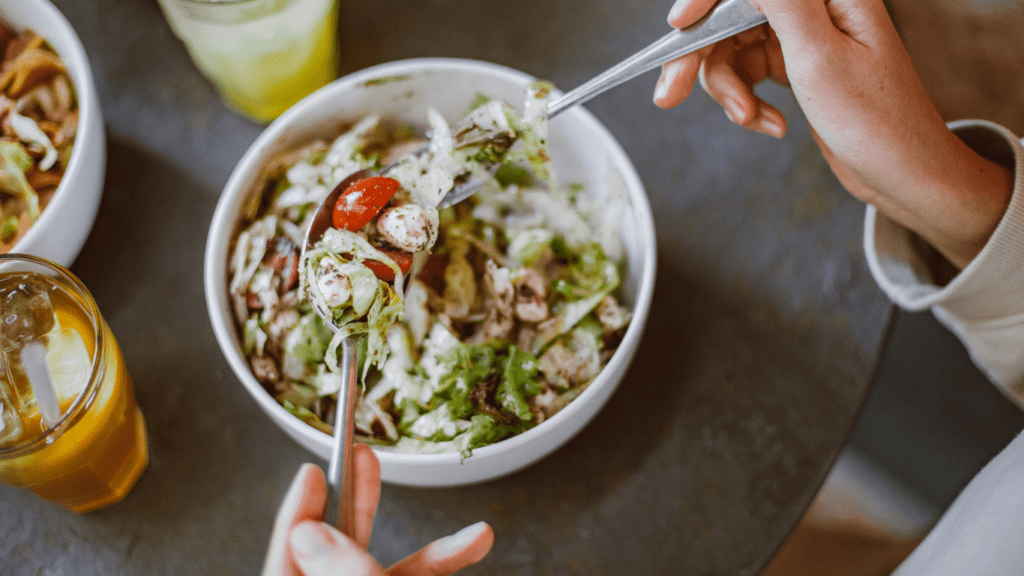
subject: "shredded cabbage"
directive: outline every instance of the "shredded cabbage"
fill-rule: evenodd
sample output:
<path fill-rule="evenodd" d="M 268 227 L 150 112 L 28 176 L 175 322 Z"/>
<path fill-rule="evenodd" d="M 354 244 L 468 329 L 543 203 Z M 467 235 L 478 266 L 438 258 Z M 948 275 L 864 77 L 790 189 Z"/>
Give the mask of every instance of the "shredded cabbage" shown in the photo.
<path fill-rule="evenodd" d="M 526 431 L 552 416 L 584 391 L 613 353 L 629 320 L 629 312 L 613 297 L 620 283 L 621 247 L 616 245 L 623 195 L 610 199 L 618 214 L 608 216 L 574 186 L 559 188 L 547 149 L 546 84 L 532 86 L 523 116 L 504 103 L 484 99 L 453 129 L 433 109 L 427 113 L 432 137 L 426 154 L 407 156 L 388 174 L 400 182 L 399 200 L 434 209 L 456 180 L 470 174 L 489 179 L 477 196 L 438 213 L 440 228 L 435 246 L 417 257 L 407 290 L 400 266 L 384 251 L 370 226 L 356 232 L 331 229 L 294 267 L 284 246 L 298 245 L 316 202 L 350 172 L 367 167 L 380 169 L 379 159 L 391 155 L 390 148 L 410 143 L 409 131 L 376 116 L 367 117 L 331 143 L 313 143 L 280 159 L 261 186 L 271 200 L 238 236 L 230 264 L 230 289 L 245 353 L 252 360 L 271 360 L 279 373 L 267 372 L 263 384 L 281 404 L 302 420 L 326 432 L 339 386 L 338 348 L 346 336 L 362 336 L 360 361 L 363 390 L 356 409 L 356 439 L 396 451 L 422 453 L 454 452 L 469 458 L 474 449 Z M 369 259 L 384 263 L 397 275 L 393 283 L 379 280 L 363 263 Z M 340 329 L 332 334 L 316 314 L 331 318 Z"/>

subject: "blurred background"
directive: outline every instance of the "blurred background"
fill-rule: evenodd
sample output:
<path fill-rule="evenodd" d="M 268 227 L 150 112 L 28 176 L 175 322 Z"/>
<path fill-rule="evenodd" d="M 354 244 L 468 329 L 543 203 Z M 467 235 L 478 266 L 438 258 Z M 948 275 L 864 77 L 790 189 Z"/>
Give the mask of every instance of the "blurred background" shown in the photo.
<path fill-rule="evenodd" d="M 877 522 L 889 523 L 896 532 L 906 532 L 937 517 L 981 467 L 1024 428 L 1024 412 L 1008 401 L 974 367 L 960 343 L 928 313 L 899 312 L 895 315 L 871 393 L 845 452 L 829 482 L 833 497 L 864 506 Z M 1013 0 L 885 0 L 925 86 L 945 120 L 980 118 L 998 122 L 1020 136 L 1024 131 L 1024 2 Z"/>

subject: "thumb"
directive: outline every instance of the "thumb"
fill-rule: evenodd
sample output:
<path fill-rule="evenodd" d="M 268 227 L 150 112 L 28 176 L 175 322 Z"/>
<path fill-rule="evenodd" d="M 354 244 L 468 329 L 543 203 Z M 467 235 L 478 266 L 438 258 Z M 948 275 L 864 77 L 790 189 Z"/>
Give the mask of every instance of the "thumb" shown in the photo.
<path fill-rule="evenodd" d="M 385 576 L 385 572 L 367 552 L 350 539 L 334 528 L 321 522 L 305 521 L 293 527 L 289 539 L 292 556 L 302 573 L 307 576 Z"/>
<path fill-rule="evenodd" d="M 826 6 L 826 0 L 750 0 L 751 5 L 763 13 L 768 20 L 770 26 L 778 37 L 784 53 L 791 54 L 801 50 L 811 50 L 820 45 L 825 36 L 831 32 L 834 28 Z"/>

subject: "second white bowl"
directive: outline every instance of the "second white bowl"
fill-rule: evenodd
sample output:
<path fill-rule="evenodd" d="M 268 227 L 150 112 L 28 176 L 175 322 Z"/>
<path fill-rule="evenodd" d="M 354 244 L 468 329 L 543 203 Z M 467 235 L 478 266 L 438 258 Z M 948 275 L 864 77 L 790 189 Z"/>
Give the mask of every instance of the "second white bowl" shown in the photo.
<path fill-rule="evenodd" d="M 74 261 L 92 228 L 101 198 L 106 164 L 105 128 L 88 60 L 79 38 L 65 17 L 48 0 L 0 0 L 0 17 L 16 30 L 31 29 L 48 42 L 57 53 L 65 65 L 75 89 L 80 114 L 76 138 L 69 163 L 59 186 L 39 218 L 22 238 L 14 245 L 11 252 L 31 254 L 45 258 L 67 267 Z"/>

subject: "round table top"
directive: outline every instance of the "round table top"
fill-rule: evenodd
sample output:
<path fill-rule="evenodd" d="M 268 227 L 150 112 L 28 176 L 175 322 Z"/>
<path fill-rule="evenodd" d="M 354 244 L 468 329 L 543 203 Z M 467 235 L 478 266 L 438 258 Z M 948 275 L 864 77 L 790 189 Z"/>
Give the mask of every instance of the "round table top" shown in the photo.
<path fill-rule="evenodd" d="M 662 111 L 651 104 L 656 72 L 609 91 L 586 105 L 618 138 L 641 174 L 655 214 L 659 256 L 654 304 L 643 341 L 628 374 L 606 407 L 580 434 L 551 456 L 508 478 L 451 490 L 384 486 L 371 550 L 385 565 L 478 519 L 493 525 L 497 541 L 489 556 L 467 574 L 758 574 L 803 514 L 846 440 L 866 394 L 892 308 L 870 278 L 861 249 L 863 207 L 846 194 L 825 164 L 789 91 L 772 85 L 758 90 L 790 119 L 789 134 L 781 141 L 740 129 L 700 90 L 676 110 Z M 10 574 L 258 574 L 276 509 L 300 463 L 317 460 L 272 424 L 233 376 L 213 337 L 203 295 L 202 261 L 207 229 L 222 187 L 235 163 L 263 128 L 226 108 L 169 29 L 156 2 L 54 0 L 78 32 L 91 60 L 107 129 L 108 161 L 104 194 L 95 226 L 72 270 L 89 286 L 123 350 L 148 427 L 151 461 L 140 482 L 122 503 L 85 516 L 74 515 L 18 489 L 0 486 L 0 557 Z M 665 34 L 669 3 L 601 0 L 509 3 L 385 1 L 341 4 L 342 74 L 381 62 L 419 56 L 465 57 L 501 63 L 570 89 Z"/>

